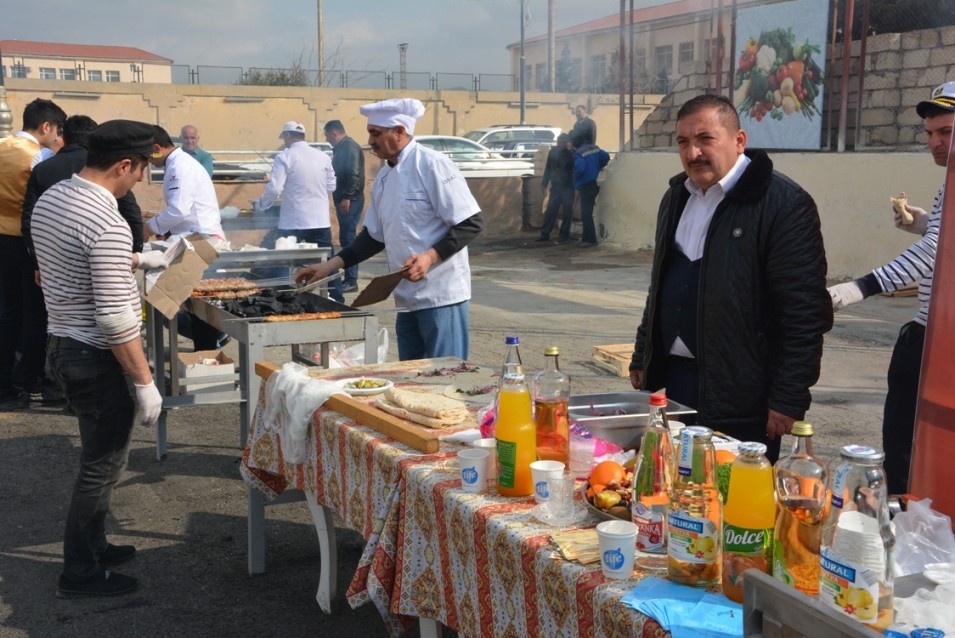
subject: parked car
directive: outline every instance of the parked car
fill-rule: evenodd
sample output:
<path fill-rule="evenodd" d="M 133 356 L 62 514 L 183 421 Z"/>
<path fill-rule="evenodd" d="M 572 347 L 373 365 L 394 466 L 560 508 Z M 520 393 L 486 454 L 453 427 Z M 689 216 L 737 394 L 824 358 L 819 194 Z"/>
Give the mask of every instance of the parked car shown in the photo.
<path fill-rule="evenodd" d="M 468 139 L 454 136 L 430 135 L 422 135 L 413 137 L 420 144 L 430 149 L 445 153 L 457 164 L 461 171 L 472 177 L 485 176 L 507 176 L 532 175 L 534 171 L 533 163 L 518 159 L 504 158 L 500 155 L 481 145 Z"/>
<path fill-rule="evenodd" d="M 507 143 L 517 141 L 528 142 L 535 141 L 539 144 L 544 143 L 553 144 L 561 132 L 560 128 L 547 125 L 528 125 L 495 125 L 490 127 L 476 129 L 465 134 L 466 138 L 492 149 L 504 148 Z"/>

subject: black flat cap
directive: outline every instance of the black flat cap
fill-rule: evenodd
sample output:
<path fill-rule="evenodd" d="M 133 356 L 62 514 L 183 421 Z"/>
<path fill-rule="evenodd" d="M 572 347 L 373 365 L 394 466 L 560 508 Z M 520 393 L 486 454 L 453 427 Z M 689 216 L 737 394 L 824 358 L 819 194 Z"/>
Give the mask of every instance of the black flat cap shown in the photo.
<path fill-rule="evenodd" d="M 126 120 L 111 120 L 101 124 L 91 131 L 88 141 L 88 147 L 91 152 L 114 155 L 130 155 L 134 154 L 149 155 L 153 152 L 154 136 L 154 129 L 152 125 L 143 122 Z"/>

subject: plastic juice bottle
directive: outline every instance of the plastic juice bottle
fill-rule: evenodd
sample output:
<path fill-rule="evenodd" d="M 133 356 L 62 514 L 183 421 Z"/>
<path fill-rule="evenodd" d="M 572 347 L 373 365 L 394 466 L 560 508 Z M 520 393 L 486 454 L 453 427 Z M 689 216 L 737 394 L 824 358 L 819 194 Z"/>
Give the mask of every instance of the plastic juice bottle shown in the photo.
<path fill-rule="evenodd" d="M 757 569 L 771 575 L 772 543 L 776 513 L 775 495 L 772 465 L 765 456 L 767 445 L 757 442 L 744 442 L 739 445 L 740 454 L 732 464 L 727 500 L 723 507 L 723 549 L 722 590 L 728 599 L 743 603 L 743 590 L 742 573 L 749 569 Z"/>
<path fill-rule="evenodd" d="M 666 522 L 670 499 L 669 494 L 672 482 L 673 451 L 665 412 L 667 401 L 665 394 L 659 392 L 650 395 L 648 418 L 634 472 L 632 504 L 632 522 L 638 527 L 636 544 L 638 549 L 644 552 L 658 554 L 666 554 Z M 640 557 L 637 564 L 648 569 L 666 569 L 666 560 L 661 557 L 656 560 L 644 559 Z"/>
<path fill-rule="evenodd" d="M 813 455 L 812 440 L 813 429 L 810 423 L 802 421 L 794 423 L 792 434 L 794 439 L 791 455 L 777 461 L 774 471 L 778 509 L 773 538 L 773 574 L 775 578 L 810 596 L 817 596 L 819 587 L 819 556 L 823 522 L 828 509 L 827 470 L 824 464 Z"/>
<path fill-rule="evenodd" d="M 840 450 L 841 461 L 830 475 L 831 506 L 822 529 L 819 581 L 819 601 L 881 633 L 892 623 L 894 616 L 893 552 L 895 538 L 889 520 L 885 475 L 882 466 L 884 453 L 871 447 L 848 445 Z"/>
<path fill-rule="evenodd" d="M 558 360 L 559 350 L 555 345 L 545 348 L 545 368 L 535 376 L 533 384 L 534 397 L 534 417 L 536 428 L 536 451 L 538 459 L 559 461 L 569 466 L 569 443 L 570 437 L 568 413 L 570 390 L 570 378 L 559 369 Z"/>
<path fill-rule="evenodd" d="M 530 464 L 536 460 L 536 431 L 531 409 L 531 398 L 526 382 L 519 351 L 519 339 L 515 336 L 507 336 L 506 341 L 507 351 L 498 390 L 495 432 L 498 467 L 497 487 L 500 494 L 506 496 L 527 496 L 533 494 L 533 483 Z"/>
<path fill-rule="evenodd" d="M 712 442 L 712 430 L 705 427 L 691 426 L 683 429 L 681 436 L 680 456 L 677 475 L 673 477 L 667 526 L 668 577 L 671 581 L 692 586 L 710 587 L 721 582 L 721 512 L 719 492 L 716 483 L 716 466 L 714 446 Z"/>

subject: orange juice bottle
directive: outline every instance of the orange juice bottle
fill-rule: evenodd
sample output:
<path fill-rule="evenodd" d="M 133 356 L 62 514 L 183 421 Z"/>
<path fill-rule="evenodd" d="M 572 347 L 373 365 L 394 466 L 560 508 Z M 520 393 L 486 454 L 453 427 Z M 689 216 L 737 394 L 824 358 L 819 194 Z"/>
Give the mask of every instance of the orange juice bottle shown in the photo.
<path fill-rule="evenodd" d="M 744 442 L 739 445 L 740 453 L 732 465 L 727 500 L 723 508 L 723 554 L 722 587 L 724 595 L 736 602 L 743 602 L 742 573 L 749 569 L 756 569 L 771 574 L 771 552 L 776 513 L 775 494 L 772 465 L 765 456 L 766 445 L 755 442 Z"/>
<path fill-rule="evenodd" d="M 498 467 L 497 485 L 499 494 L 506 496 L 527 496 L 533 494 L 533 483 L 530 466 L 536 459 L 536 430 L 531 408 L 531 397 L 526 382 L 519 351 L 519 338 L 509 335 L 506 339 L 507 351 L 498 390 L 495 432 Z"/>

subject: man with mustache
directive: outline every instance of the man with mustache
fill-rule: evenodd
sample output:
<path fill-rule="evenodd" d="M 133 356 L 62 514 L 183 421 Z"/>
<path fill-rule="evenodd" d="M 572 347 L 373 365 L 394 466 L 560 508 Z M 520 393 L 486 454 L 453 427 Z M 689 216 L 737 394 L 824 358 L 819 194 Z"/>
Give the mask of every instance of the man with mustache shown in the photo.
<path fill-rule="evenodd" d="M 826 287 L 826 261 L 817 208 L 809 193 L 774 169 L 771 159 L 762 150 L 745 150 L 747 137 L 732 103 L 723 96 L 701 95 L 686 102 L 677 114 L 677 142 L 684 172 L 671 179 L 659 209 L 651 283 L 630 366 L 630 379 L 634 388 L 656 390 L 664 387 L 669 398 L 697 409 L 696 422 L 743 440 L 765 442 L 770 460 L 778 458 L 781 436 L 792 432 L 793 422 L 803 418 L 811 402 L 810 388 L 819 377 L 824 334 L 832 327 L 832 305 Z"/>

